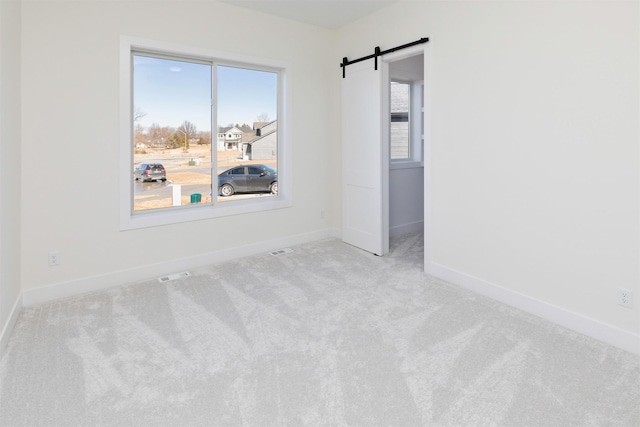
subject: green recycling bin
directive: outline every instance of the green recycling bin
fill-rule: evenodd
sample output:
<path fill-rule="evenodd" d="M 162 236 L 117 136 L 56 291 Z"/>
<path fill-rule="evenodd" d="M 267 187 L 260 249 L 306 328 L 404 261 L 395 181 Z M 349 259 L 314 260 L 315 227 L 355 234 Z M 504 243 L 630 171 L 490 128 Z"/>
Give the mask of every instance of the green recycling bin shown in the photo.
<path fill-rule="evenodd" d="M 190 202 L 193 203 L 200 203 L 201 201 L 201 194 L 199 193 L 193 193 L 195 194 L 191 194 L 190 198 Z"/>

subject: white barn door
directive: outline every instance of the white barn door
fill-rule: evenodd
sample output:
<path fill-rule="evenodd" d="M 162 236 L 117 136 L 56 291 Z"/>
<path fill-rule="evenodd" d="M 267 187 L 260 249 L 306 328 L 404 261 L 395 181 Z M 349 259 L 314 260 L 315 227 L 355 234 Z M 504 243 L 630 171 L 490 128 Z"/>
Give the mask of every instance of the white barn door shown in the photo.
<path fill-rule="evenodd" d="M 347 66 L 342 81 L 342 189 L 342 238 L 344 242 L 381 256 L 389 252 L 388 231 L 388 150 L 384 148 L 383 133 L 386 125 L 382 115 L 383 91 L 383 69 L 386 64 L 378 59 L 378 70 L 374 70 L 374 61 L 371 59 Z"/>

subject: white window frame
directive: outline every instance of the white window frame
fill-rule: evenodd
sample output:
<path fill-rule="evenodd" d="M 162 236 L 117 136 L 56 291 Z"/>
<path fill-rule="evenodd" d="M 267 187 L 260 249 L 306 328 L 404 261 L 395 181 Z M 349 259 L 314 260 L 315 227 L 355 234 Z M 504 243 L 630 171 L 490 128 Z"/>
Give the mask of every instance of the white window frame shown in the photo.
<path fill-rule="evenodd" d="M 120 230 L 127 230 L 164 225 L 285 208 L 292 206 L 291 114 L 292 98 L 291 92 L 292 68 L 289 62 L 278 60 L 192 47 L 128 36 L 121 36 L 120 43 L 120 183 Z M 274 196 L 231 201 L 217 202 L 215 186 L 212 196 L 212 203 L 161 209 L 153 209 L 134 212 L 133 207 L 133 122 L 132 118 L 133 104 L 133 92 L 132 55 L 134 51 L 142 51 L 153 54 L 214 62 L 221 65 L 252 67 L 258 70 L 270 70 L 278 73 L 278 194 Z M 217 176 L 216 141 L 212 141 L 212 182 L 215 183 Z M 216 114 L 212 114 L 212 135 L 217 134 Z"/>
<path fill-rule="evenodd" d="M 398 169 L 418 167 L 424 165 L 424 159 L 423 155 L 424 145 L 424 120 L 423 93 L 424 81 L 407 80 L 399 78 L 392 78 L 391 81 L 408 84 L 410 88 L 409 113 L 409 157 L 405 159 L 390 159 L 390 169 Z"/>
<path fill-rule="evenodd" d="M 413 124 L 414 119 L 413 114 L 413 105 L 412 103 L 414 98 L 413 89 L 413 82 L 401 79 L 393 78 L 390 81 L 390 89 L 394 83 L 400 85 L 406 85 L 408 89 L 407 116 L 407 148 L 408 154 L 406 158 L 392 158 L 390 153 L 390 160 L 393 162 L 398 162 L 409 161 L 413 159 L 413 133 L 414 135 Z M 395 112 L 390 112 L 389 120 L 393 123 L 391 118 Z M 392 138 L 390 140 L 390 150 L 393 143 Z M 392 97 L 390 97 L 391 102 Z"/>

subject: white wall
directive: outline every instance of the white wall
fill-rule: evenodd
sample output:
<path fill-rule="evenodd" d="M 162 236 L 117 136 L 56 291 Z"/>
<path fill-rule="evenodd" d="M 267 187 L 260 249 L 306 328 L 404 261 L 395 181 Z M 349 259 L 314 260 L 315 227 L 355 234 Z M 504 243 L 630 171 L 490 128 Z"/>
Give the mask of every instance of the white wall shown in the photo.
<path fill-rule="evenodd" d="M 396 236 L 417 231 L 421 231 L 424 227 L 424 167 L 411 167 L 407 168 L 390 169 L 389 174 L 389 232 L 390 236 Z"/>
<path fill-rule="evenodd" d="M 432 53 L 431 200 L 431 233 L 432 264 L 446 271 L 490 285 L 561 310 L 639 337 L 640 328 L 639 223 L 639 41 L 638 2 L 421 2 L 401 1 L 341 30 L 336 58 L 368 56 L 378 44 L 382 50 L 429 36 Z M 629 309 L 616 305 L 617 287 L 630 288 L 636 294 L 635 308 Z"/>
<path fill-rule="evenodd" d="M 22 287 L 27 292 L 49 285 L 71 283 L 75 291 L 82 291 L 84 279 L 95 284 L 100 277 L 126 280 L 128 272 L 147 266 L 158 267 L 143 270 L 145 274 L 161 274 L 157 271 L 175 266 L 175 261 L 238 248 L 274 239 L 315 233 L 331 228 L 338 207 L 327 181 L 335 152 L 339 152 L 339 142 L 333 135 L 337 118 L 332 116 L 331 107 L 336 104 L 338 63 L 332 60 L 334 35 L 329 31 L 214 2 L 106 2 L 31 1 L 23 3 L 22 22 L 23 45 L 22 58 L 23 150 L 22 185 L 23 202 L 22 237 Z M 119 151 L 118 135 L 119 39 L 122 34 L 191 46 L 288 61 L 293 65 L 293 208 L 123 232 L 119 231 L 118 183 Z M 59 250 L 61 266 L 47 267 L 47 252 Z M 150 245 L 157 250 L 147 251 L 142 247 Z"/>
<path fill-rule="evenodd" d="M 0 354 L 11 330 L 11 324 L 17 314 L 16 304 L 19 304 L 20 284 L 20 179 L 20 39 L 20 3 L 13 1 L 1 1 L 0 6 L 0 176 Z"/>

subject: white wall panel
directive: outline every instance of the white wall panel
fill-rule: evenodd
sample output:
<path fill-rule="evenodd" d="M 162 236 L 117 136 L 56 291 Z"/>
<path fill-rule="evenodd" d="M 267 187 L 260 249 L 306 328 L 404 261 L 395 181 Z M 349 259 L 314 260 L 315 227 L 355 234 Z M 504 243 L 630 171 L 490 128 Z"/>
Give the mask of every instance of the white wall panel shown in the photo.
<path fill-rule="evenodd" d="M 638 335 L 640 331 L 640 303 L 629 309 L 616 305 L 616 288 L 625 287 L 640 295 L 639 255 L 639 60 L 638 2 L 398 2 L 340 31 L 341 56 L 356 57 L 368 54 L 377 45 L 383 50 L 424 37 L 430 37 L 432 86 L 431 170 L 427 172 L 432 183 L 430 216 L 433 232 L 429 239 L 434 264 L 580 316 Z"/>
<path fill-rule="evenodd" d="M 23 229 L 22 259 L 23 289 L 28 290 L 56 283 L 75 283 L 84 279 L 184 259 L 290 236 L 305 235 L 329 228 L 339 206 L 339 194 L 329 184 L 340 140 L 334 136 L 339 127 L 330 107 L 338 104 L 338 65 L 332 60 L 334 36 L 330 31 L 215 2 L 101 2 L 32 1 L 23 3 L 23 90 L 22 163 Z M 119 42 L 121 34 L 213 50 L 256 56 L 290 62 L 293 68 L 292 104 L 293 207 L 264 212 L 138 230 L 120 231 L 118 174 L 119 162 Z M 61 264 L 54 268 L 47 266 L 47 253 L 52 250 L 59 251 Z"/>
<path fill-rule="evenodd" d="M 20 300 L 20 203 L 21 198 L 20 179 L 20 123 L 21 119 L 20 86 L 20 33 L 20 2 L 2 2 L 0 4 L 0 87 L 0 355 L 17 316 Z"/>

